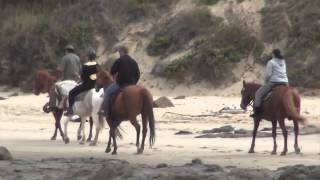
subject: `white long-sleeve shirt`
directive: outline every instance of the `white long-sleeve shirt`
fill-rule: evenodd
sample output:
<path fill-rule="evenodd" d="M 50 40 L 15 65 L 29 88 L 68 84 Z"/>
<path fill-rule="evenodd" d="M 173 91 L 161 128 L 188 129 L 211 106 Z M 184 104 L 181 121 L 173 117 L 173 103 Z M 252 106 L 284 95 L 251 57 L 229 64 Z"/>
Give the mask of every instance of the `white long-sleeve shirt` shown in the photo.
<path fill-rule="evenodd" d="M 288 83 L 288 79 L 286 69 L 286 64 L 284 59 L 282 59 L 272 58 L 267 64 L 265 76 L 265 83 L 272 82 L 277 82 L 275 83 L 281 82 L 279 83 L 283 82 Z"/>

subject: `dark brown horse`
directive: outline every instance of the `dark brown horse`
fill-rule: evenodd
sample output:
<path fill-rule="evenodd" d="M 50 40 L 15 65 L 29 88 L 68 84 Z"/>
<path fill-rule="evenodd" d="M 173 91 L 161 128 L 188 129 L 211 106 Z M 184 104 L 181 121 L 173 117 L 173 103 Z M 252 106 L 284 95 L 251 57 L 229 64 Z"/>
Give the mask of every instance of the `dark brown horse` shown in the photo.
<path fill-rule="evenodd" d="M 36 70 L 34 74 L 34 93 L 35 95 L 39 95 L 41 93 L 48 93 L 50 99 L 53 95 L 54 91 L 54 84 L 57 80 L 59 76 L 60 72 L 54 72 L 55 75 L 51 75 L 47 70 Z M 55 108 L 52 112 L 55 119 L 55 130 L 53 135 L 50 140 L 56 140 L 57 133 L 58 129 L 63 140 L 64 138 L 64 134 L 62 130 L 60 122 L 63 114 L 64 109 Z M 92 132 L 93 122 L 91 118 L 90 119 L 90 132 L 87 141 L 90 141 L 92 137 Z M 80 138 L 82 137 L 78 137 L 78 139 Z M 48 104 L 44 105 L 47 106 L 47 105 Z"/>
<path fill-rule="evenodd" d="M 285 119 L 287 118 L 293 121 L 294 127 L 295 139 L 294 148 L 296 153 L 300 153 L 300 149 L 298 145 L 299 123 L 304 124 L 306 123 L 306 119 L 300 115 L 300 97 L 297 91 L 291 87 L 285 86 L 278 86 L 273 90 L 272 94 L 267 101 L 264 102 L 262 106 L 262 116 L 258 118 L 254 118 L 254 125 L 252 143 L 250 148 L 249 153 L 254 153 L 255 141 L 256 136 L 260 121 L 263 119 L 265 119 L 272 122 L 272 132 L 273 140 L 274 144 L 272 154 L 276 154 L 277 152 L 276 133 L 277 123 L 279 123 L 281 129 L 284 137 L 284 147 L 283 151 L 280 155 L 286 155 L 287 151 L 287 130 L 285 124 Z M 256 91 L 262 86 L 254 83 L 247 83 L 243 80 L 243 87 L 241 91 L 242 98 L 240 107 L 241 106 L 242 109 L 246 109 L 248 105 L 254 101 Z"/>
<path fill-rule="evenodd" d="M 114 149 L 112 154 L 116 154 L 117 152 L 116 133 L 116 129 L 123 120 L 129 120 L 136 130 L 136 141 L 137 153 L 139 154 L 143 153 L 144 149 L 144 145 L 147 132 L 147 127 L 149 122 L 150 135 L 149 142 L 151 147 L 155 141 L 155 122 L 153 110 L 153 98 L 149 91 L 141 86 L 135 85 L 131 85 L 121 90 L 121 91 L 117 97 L 113 102 L 114 102 L 111 109 L 111 118 L 107 118 L 107 122 L 110 128 L 109 133 L 109 138 L 107 147 L 105 151 L 108 154 L 111 150 L 111 138 L 113 141 Z M 98 73 L 97 84 L 104 87 L 108 87 L 113 81 L 108 71 L 102 71 L 102 70 Z M 140 125 L 136 118 L 140 113 L 142 116 L 142 142 L 140 148 Z"/>

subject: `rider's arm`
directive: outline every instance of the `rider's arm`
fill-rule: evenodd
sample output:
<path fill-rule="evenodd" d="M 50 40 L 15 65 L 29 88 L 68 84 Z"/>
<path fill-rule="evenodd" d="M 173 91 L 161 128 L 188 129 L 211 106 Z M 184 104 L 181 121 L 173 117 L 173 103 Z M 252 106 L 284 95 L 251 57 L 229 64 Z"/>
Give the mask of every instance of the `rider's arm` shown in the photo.
<path fill-rule="evenodd" d="M 63 57 L 60 63 L 57 68 L 57 72 L 61 72 L 61 76 L 62 75 L 65 67 L 66 61 L 65 57 Z"/>
<path fill-rule="evenodd" d="M 140 72 L 139 67 L 137 63 L 135 63 L 135 68 L 134 66 L 135 70 L 135 75 L 136 83 L 139 81 L 140 77 Z"/>
<path fill-rule="evenodd" d="M 119 62 L 117 59 L 113 64 L 111 68 L 110 73 L 113 77 L 114 76 L 119 72 Z"/>
<path fill-rule="evenodd" d="M 265 75 L 265 83 L 268 83 L 272 75 L 272 71 L 273 67 L 272 61 L 269 61 L 267 64 Z"/>
<path fill-rule="evenodd" d="M 80 82 L 82 78 L 81 79 L 82 67 L 83 69 L 81 62 L 79 58 L 77 58 L 77 63 L 79 70 L 79 72 L 78 73 L 74 75 L 75 80 L 78 82 Z"/>

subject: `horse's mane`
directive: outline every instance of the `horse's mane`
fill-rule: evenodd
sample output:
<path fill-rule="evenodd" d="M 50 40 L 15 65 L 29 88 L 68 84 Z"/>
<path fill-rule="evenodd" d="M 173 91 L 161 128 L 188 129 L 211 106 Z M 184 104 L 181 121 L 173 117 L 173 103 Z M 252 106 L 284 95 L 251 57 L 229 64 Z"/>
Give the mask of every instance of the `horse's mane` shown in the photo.
<path fill-rule="evenodd" d="M 260 84 L 253 82 L 247 82 L 249 83 L 245 83 L 245 87 L 248 89 L 253 90 L 251 91 L 255 91 L 261 87 L 261 84 Z"/>
<path fill-rule="evenodd" d="M 246 86 L 254 87 L 258 87 L 262 85 L 261 84 L 253 82 L 250 82 L 246 83 Z"/>
<path fill-rule="evenodd" d="M 99 69 L 98 73 L 96 74 L 98 75 L 97 78 L 97 83 L 99 83 L 104 86 L 106 86 L 113 83 L 114 82 L 113 78 L 109 72 L 108 70 Z"/>
<path fill-rule="evenodd" d="M 54 79 L 58 79 L 56 77 L 50 74 L 48 70 L 42 69 L 40 70 L 36 70 L 35 72 L 35 76 L 39 78 L 43 78 Z"/>

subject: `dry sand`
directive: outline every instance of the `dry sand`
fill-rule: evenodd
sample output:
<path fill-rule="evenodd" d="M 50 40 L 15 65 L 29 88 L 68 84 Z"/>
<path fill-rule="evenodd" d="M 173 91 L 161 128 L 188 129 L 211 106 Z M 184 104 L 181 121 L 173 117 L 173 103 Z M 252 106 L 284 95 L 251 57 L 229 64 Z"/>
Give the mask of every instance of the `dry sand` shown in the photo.
<path fill-rule="evenodd" d="M 107 159 L 113 158 L 125 160 L 135 164 L 143 164 L 156 165 L 160 163 L 165 163 L 173 165 L 182 165 L 196 158 L 200 158 L 206 163 L 211 163 L 218 164 L 222 166 L 235 166 L 251 168 L 262 168 L 275 169 L 279 167 L 296 164 L 313 165 L 320 165 L 320 143 L 319 134 L 300 136 L 300 146 L 302 149 L 302 153 L 298 155 L 293 153 L 293 134 L 289 134 L 289 152 L 287 156 L 283 157 L 278 155 L 274 156 L 269 155 L 272 148 L 272 138 L 258 138 L 256 144 L 256 154 L 247 154 L 247 152 L 252 138 L 240 138 L 230 139 L 226 138 L 202 139 L 196 139 L 195 136 L 199 135 L 199 131 L 220 127 L 224 125 L 231 125 L 237 128 L 252 129 L 252 120 L 248 117 L 248 113 L 235 115 L 227 114 L 223 114 L 215 117 L 199 118 L 184 118 L 180 116 L 165 114 L 167 112 L 172 112 L 184 114 L 209 114 L 217 111 L 226 106 L 238 106 L 240 99 L 239 97 L 230 98 L 209 96 L 207 97 L 188 97 L 185 99 L 173 100 L 176 107 L 160 109 L 155 109 L 156 121 L 156 144 L 152 149 L 146 148 L 144 155 L 136 155 L 134 128 L 127 122 L 122 123 L 122 127 L 125 131 L 123 140 L 118 141 L 119 146 L 118 155 L 114 156 L 104 153 L 106 145 L 106 138 L 108 130 L 106 129 L 100 134 L 99 143 L 95 148 L 87 145 L 79 145 L 76 139 L 76 131 L 79 123 L 72 123 L 69 127 L 69 137 L 72 139 L 70 144 L 64 144 L 60 137 L 55 141 L 49 140 L 53 133 L 54 123 L 53 117 L 49 114 L 45 114 L 41 112 L 41 107 L 48 100 L 45 95 L 38 96 L 30 95 L 23 95 L 0 101 L 0 145 L 8 148 L 15 159 L 28 160 L 39 160 L 49 158 L 88 158 L 92 157 L 96 158 Z M 302 105 L 302 113 L 307 116 L 310 124 L 319 126 L 320 122 L 318 118 L 320 113 L 319 98 L 314 97 L 310 98 L 303 98 Z M 281 152 L 283 145 L 283 139 L 280 133 L 277 138 L 278 142 L 278 152 Z M 187 130 L 195 133 L 190 135 L 173 135 L 180 130 Z M 265 121 L 261 123 L 261 128 L 271 126 L 269 122 Z M 288 121 L 287 125 L 292 126 L 292 123 Z M 85 129 L 88 131 L 88 124 Z"/>

